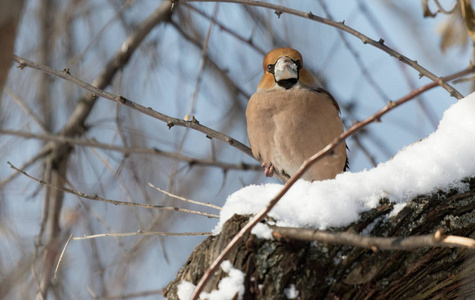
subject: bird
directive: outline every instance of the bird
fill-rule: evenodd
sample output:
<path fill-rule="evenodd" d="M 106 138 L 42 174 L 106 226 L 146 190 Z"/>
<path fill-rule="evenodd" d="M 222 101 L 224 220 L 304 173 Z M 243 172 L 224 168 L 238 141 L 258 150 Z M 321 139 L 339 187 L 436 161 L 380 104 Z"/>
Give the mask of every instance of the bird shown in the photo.
<path fill-rule="evenodd" d="M 275 49 L 266 54 L 263 60 L 263 76 L 258 85 L 257 90 L 250 98 L 246 110 L 246 120 L 248 137 L 253 156 L 261 162 L 267 177 L 272 177 L 275 171 L 286 180 L 296 173 L 305 160 L 324 148 L 343 132 L 344 128 L 340 116 L 340 107 L 334 98 L 329 92 L 318 85 L 316 80 L 303 66 L 302 56 L 297 50 L 283 47 Z M 348 168 L 346 145 L 343 141 L 332 152 L 315 163 L 302 175 L 301 179 L 309 181 L 317 181 L 336 178 L 334 177 Z"/>

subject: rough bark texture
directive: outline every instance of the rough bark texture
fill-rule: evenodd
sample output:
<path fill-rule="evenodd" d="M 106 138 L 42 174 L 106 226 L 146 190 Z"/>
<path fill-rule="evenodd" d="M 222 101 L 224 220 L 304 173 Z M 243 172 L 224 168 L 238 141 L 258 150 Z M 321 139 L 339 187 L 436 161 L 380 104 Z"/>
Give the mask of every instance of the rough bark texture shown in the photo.
<path fill-rule="evenodd" d="M 327 245 L 289 240 L 261 240 L 249 234 L 238 247 L 228 257 L 235 267 L 246 273 L 244 299 L 287 299 L 283 291 L 293 283 L 299 292 L 299 299 L 475 299 L 475 259 L 472 251 L 466 249 L 446 248 L 423 248 L 413 251 L 380 251 L 375 253 L 371 250 L 339 245 Z M 461 192 L 440 192 L 430 195 L 422 195 L 414 199 L 395 216 L 388 218 L 387 214 L 392 211 L 392 204 L 383 199 L 378 208 L 362 214 L 360 220 L 345 228 L 334 228 L 336 232 L 351 228 L 358 232 L 369 231 L 371 236 L 390 237 L 401 237 L 434 233 L 439 228 L 444 228 L 447 234 L 469 237 L 475 237 L 475 179 L 465 180 L 469 185 L 469 191 Z M 168 299 L 177 299 L 176 290 L 182 279 L 196 284 L 210 264 L 223 248 L 248 220 L 249 216 L 235 216 L 226 223 L 220 235 L 210 237 L 197 246 L 174 280 L 164 289 L 164 296 Z M 227 274 L 218 272 L 204 291 L 216 288 L 220 279 Z"/>

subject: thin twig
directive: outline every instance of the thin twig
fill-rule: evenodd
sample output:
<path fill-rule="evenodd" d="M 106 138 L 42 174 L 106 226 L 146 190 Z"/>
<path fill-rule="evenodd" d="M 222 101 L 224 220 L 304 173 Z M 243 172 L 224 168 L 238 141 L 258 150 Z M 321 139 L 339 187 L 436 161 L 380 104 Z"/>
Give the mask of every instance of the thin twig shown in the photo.
<path fill-rule="evenodd" d="M 31 117 L 31 118 L 39 127 L 43 133 L 47 133 L 49 132 L 45 124 L 44 123 L 30 108 L 20 97 L 9 88 L 5 86 L 4 89 L 5 93 L 9 96 L 24 110 L 27 115 Z"/>
<path fill-rule="evenodd" d="M 305 12 L 293 9 L 283 6 L 260 1 L 246 0 L 173 0 L 174 3 L 187 2 L 225 2 L 253 6 L 262 7 L 274 10 L 280 14 L 285 13 L 297 16 L 325 24 L 344 31 L 360 39 L 365 44 L 369 44 L 385 52 L 413 68 L 419 72 L 419 76 L 425 76 L 437 83 L 448 91 L 451 96 L 461 100 L 463 97 L 459 92 L 441 78 L 435 75 L 420 65 L 414 60 L 412 60 L 389 47 L 385 45 L 383 39 L 376 41 L 356 30 L 351 27 L 345 25 L 344 21 L 338 22 L 315 15 L 311 12 Z"/>
<path fill-rule="evenodd" d="M 39 160 L 46 156 L 50 154 L 52 150 L 48 147 L 43 147 L 43 149 L 41 149 L 39 153 L 38 153 L 23 164 L 23 165 L 19 168 L 23 170 L 27 168 Z M 9 182 L 15 178 L 16 176 L 20 174 L 20 172 L 14 172 L 14 173 L 10 175 L 1 181 L 0 182 L 0 190 Z"/>
<path fill-rule="evenodd" d="M 207 56 L 207 62 L 209 66 L 215 69 L 219 72 L 220 78 L 224 81 L 226 86 L 229 86 L 236 90 L 238 94 L 242 95 L 244 98 L 249 99 L 251 96 L 251 94 L 247 93 L 244 89 L 237 85 L 237 84 L 229 75 L 227 70 L 220 67 L 211 57 Z M 198 48 L 202 49 L 203 45 L 202 46 L 201 41 L 195 38 L 183 30 L 177 22 L 170 20 L 170 23 L 186 41 L 188 41 L 193 45 Z"/>
<path fill-rule="evenodd" d="M 116 11 L 114 16 L 112 16 L 92 38 L 84 49 L 79 53 L 67 61 L 66 65 L 70 68 L 75 67 L 78 62 L 82 61 L 84 57 L 90 49 L 94 47 L 97 42 L 102 40 L 105 32 L 112 26 L 119 16 L 131 6 L 132 2 L 130 1 L 125 1 L 125 3 L 121 6 L 119 10 Z"/>
<path fill-rule="evenodd" d="M 371 88 L 376 92 L 384 103 L 385 103 L 390 99 L 387 95 L 374 79 L 372 75 L 368 69 L 363 62 L 362 58 L 346 37 L 346 36 L 342 31 L 338 31 L 339 36 L 348 51 L 350 52 L 361 71 L 361 73 L 368 83 Z M 322 7 L 323 11 L 329 19 L 333 19 L 333 18 L 324 1 L 323 0 L 319 0 L 320 6 Z"/>
<path fill-rule="evenodd" d="M 450 244 L 454 246 L 455 247 L 459 247 L 475 248 L 475 241 L 472 239 L 466 237 L 458 236 L 447 236 L 443 238 L 442 239 L 445 244 Z"/>
<path fill-rule="evenodd" d="M 201 51 L 201 57 L 194 88 L 191 98 L 190 103 L 191 101 L 189 115 L 192 116 L 194 115 L 198 96 L 201 84 L 203 77 L 203 73 L 206 65 L 207 57 L 207 52 L 212 30 L 215 24 L 215 20 L 218 10 L 219 5 L 216 2 L 213 13 L 213 17 L 210 21 L 206 35 L 203 44 Z M 182 143 L 184 143 L 186 135 L 185 133 L 185 137 L 183 137 Z"/>
<path fill-rule="evenodd" d="M 110 203 L 116 205 L 120 205 L 137 207 L 154 209 L 176 211 L 205 216 L 209 218 L 219 218 L 219 215 L 207 213 L 186 209 L 174 207 L 170 207 L 158 205 L 144 204 L 132 202 L 127 202 L 108 199 L 97 196 L 93 196 L 71 189 L 65 187 L 61 187 L 55 186 L 44 181 L 36 178 L 21 170 L 17 168 L 12 164 L 9 161 L 7 162 L 10 166 L 12 168 L 31 179 L 35 180 L 41 184 L 45 185 L 57 190 L 68 193 L 87 199 L 96 201 L 100 201 Z"/>
<path fill-rule="evenodd" d="M 195 119 L 188 121 L 182 119 L 174 118 L 156 111 L 150 107 L 146 107 L 129 100 L 122 96 L 115 95 L 100 89 L 78 78 L 71 75 L 68 70 L 61 71 L 33 62 L 21 57 L 14 55 L 14 60 L 19 64 L 19 68 L 29 67 L 66 80 L 71 82 L 89 91 L 95 95 L 115 102 L 123 105 L 162 121 L 166 123 L 169 128 L 177 126 L 194 129 L 205 134 L 210 138 L 215 138 L 225 142 L 243 152 L 253 158 L 250 148 L 238 141 L 222 133 L 202 125 Z"/>
<path fill-rule="evenodd" d="M 55 269 L 53 278 L 56 279 L 57 272 L 59 268 L 60 264 L 62 261 L 63 256 L 70 241 L 73 237 L 73 234 L 71 234 L 66 242 L 60 255 Z"/>
<path fill-rule="evenodd" d="M 357 0 L 359 10 L 363 13 L 373 29 L 381 36 L 385 37 L 386 41 L 391 44 L 391 40 L 389 40 L 389 34 L 385 31 L 383 26 L 380 23 L 377 18 L 367 6 L 366 2 L 361 0 Z M 438 120 L 430 109 L 425 103 L 422 94 L 416 102 L 435 130 L 437 128 Z M 409 70 L 409 66 L 403 63 L 397 63 L 398 67 L 400 68 L 404 78 L 409 86 L 410 89 L 415 89 L 417 86 L 414 79 L 410 77 Z M 398 49 L 396 48 L 393 50 L 398 51 Z M 455 84 L 455 82 L 452 83 Z"/>
<path fill-rule="evenodd" d="M 373 167 L 377 167 L 377 163 L 375 159 L 371 153 L 369 151 L 361 142 L 358 136 L 359 135 L 354 135 L 353 134 L 352 139 L 358 148 L 360 149 L 370 162 Z"/>
<path fill-rule="evenodd" d="M 365 248 L 383 250 L 402 250 L 409 251 L 417 248 L 428 247 L 435 247 L 452 248 L 454 247 L 475 249 L 475 240 L 469 238 L 457 236 L 443 236 L 439 230 L 434 234 L 404 237 L 379 237 L 363 236 L 355 232 L 350 231 L 340 232 L 333 232 L 314 229 L 285 227 L 269 226 L 272 229 L 274 237 L 281 238 L 288 238 L 307 241 L 317 241 L 332 244 L 348 245 Z"/>
<path fill-rule="evenodd" d="M 159 290 L 152 290 L 141 292 L 126 294 L 122 294 L 115 296 L 109 296 L 96 298 L 94 299 L 101 300 L 119 300 L 135 298 L 144 297 L 160 294 L 164 291 L 161 289 L 157 289 Z"/>
<path fill-rule="evenodd" d="M 178 196 L 166 191 L 155 186 L 149 182 L 148 184 L 153 188 L 173 198 L 198 205 L 209 207 L 219 210 L 223 209 L 222 208 L 216 205 L 211 204 L 209 203 L 205 203 L 188 199 L 180 196 Z"/>
<path fill-rule="evenodd" d="M 35 270 L 35 265 L 33 264 L 31 264 L 31 269 L 33 280 L 35 283 L 36 289 L 39 291 L 41 289 L 40 285 L 40 281 L 37 274 Z M 37 300 L 44 300 L 44 297 L 42 293 L 38 293 L 37 296 Z"/>
<path fill-rule="evenodd" d="M 200 64 L 196 78 L 195 84 L 191 98 L 190 103 L 190 110 L 188 115 L 191 118 L 192 122 L 197 122 L 197 121 L 194 115 L 198 94 L 200 89 L 203 72 L 204 71 L 207 59 L 207 52 L 209 41 L 214 23 L 215 22 L 211 21 L 208 28 L 206 36 L 201 49 L 201 55 Z M 179 167 L 178 163 L 176 161 L 173 166 L 168 180 L 169 182 L 170 190 L 172 190 L 174 183 L 174 181 L 178 173 Z M 176 150 L 178 154 L 182 153 L 185 142 L 190 132 L 189 130 L 186 130 L 181 138 L 181 140 Z M 214 15 L 216 15 L 218 10 L 218 5 L 216 2 L 214 10 Z M 187 117 L 185 117 L 185 121 L 188 121 Z"/>
<path fill-rule="evenodd" d="M 151 31 L 157 25 L 168 20 L 171 14 L 170 8 L 172 3 L 164 1 L 159 7 L 150 14 L 146 20 L 134 27 L 134 31 L 125 39 L 120 48 L 113 57 L 109 59 L 102 71 L 91 84 L 100 89 L 105 89 L 112 81 L 118 71 L 122 70 L 138 47 Z M 37 240 L 43 239 L 43 233 L 47 233 L 43 240 L 46 242 L 46 253 L 41 267 L 42 273 L 42 278 L 40 278 L 40 284 L 39 293 L 46 297 L 54 268 L 55 259 L 60 252 L 56 250 L 61 246 L 56 244 L 56 237 L 60 235 L 62 229 L 60 225 L 60 219 L 63 200 L 63 193 L 48 187 L 45 197 L 43 220 L 41 224 L 40 233 Z M 62 187 L 65 182 L 67 167 L 67 162 L 71 152 L 68 145 L 59 143 L 50 142 L 45 148 L 50 149 L 54 151 L 54 155 L 49 156 L 46 163 L 45 179 L 52 182 L 52 186 Z M 84 124 L 98 98 L 94 95 L 89 93 L 86 97 L 81 98 L 78 102 L 74 110 L 64 125 L 57 134 L 68 136 L 82 135 L 88 127 Z M 68 73 L 67 68 L 63 73 Z M 41 244 L 37 243 L 37 248 Z M 49 39 L 42 39 L 46 41 Z"/>
<path fill-rule="evenodd" d="M 22 137 L 68 143 L 68 144 L 73 145 L 98 148 L 120 152 L 127 154 L 145 154 L 162 156 L 186 162 L 191 166 L 204 166 L 217 167 L 226 170 L 242 170 L 246 171 L 250 170 L 255 171 L 261 171 L 262 167 L 257 164 L 249 164 L 245 163 L 231 164 L 208 159 L 200 159 L 173 152 L 164 151 L 156 148 L 124 147 L 101 143 L 94 140 L 86 140 L 58 135 L 44 134 L 37 134 L 13 130 L 0 129 L 0 134 L 13 135 Z"/>
<path fill-rule="evenodd" d="M 284 185 L 280 191 L 268 204 L 268 205 L 255 215 L 234 237 L 226 246 L 206 271 L 198 283 L 191 297 L 192 300 L 197 300 L 204 287 L 219 267 L 229 253 L 236 247 L 238 243 L 246 234 L 250 232 L 255 225 L 260 222 L 287 192 L 293 185 L 311 165 L 332 152 L 334 148 L 350 136 L 354 134 L 372 122 L 379 121 L 383 115 L 406 102 L 414 98 L 418 95 L 437 86 L 440 81 L 434 81 L 424 86 L 412 91 L 404 97 L 394 102 L 390 102 L 377 112 L 363 121 L 356 123 L 336 138 L 324 148 L 306 160 L 297 171 Z M 441 81 L 449 81 L 459 77 L 464 76 L 475 71 L 475 67 L 471 66 L 470 68 L 449 76 L 442 78 Z"/>
<path fill-rule="evenodd" d="M 105 237 L 121 237 L 138 236 L 136 235 L 145 236 L 202 236 L 211 235 L 211 232 L 188 232 L 180 233 L 158 232 L 149 232 L 138 230 L 140 231 L 129 233 L 107 233 L 91 235 L 85 235 L 81 237 L 74 237 L 73 240 L 81 240 L 98 238 Z"/>
<path fill-rule="evenodd" d="M 207 15 L 207 14 L 191 5 L 187 3 L 184 3 L 183 5 L 193 11 L 197 13 L 207 19 L 212 21 L 222 30 L 226 32 L 235 38 L 246 44 L 248 44 L 252 48 L 258 52 L 263 56 L 267 53 L 263 50 L 253 43 L 252 39 L 247 39 L 242 36 L 237 32 L 226 26 L 222 23 L 217 20 L 216 17 Z"/>

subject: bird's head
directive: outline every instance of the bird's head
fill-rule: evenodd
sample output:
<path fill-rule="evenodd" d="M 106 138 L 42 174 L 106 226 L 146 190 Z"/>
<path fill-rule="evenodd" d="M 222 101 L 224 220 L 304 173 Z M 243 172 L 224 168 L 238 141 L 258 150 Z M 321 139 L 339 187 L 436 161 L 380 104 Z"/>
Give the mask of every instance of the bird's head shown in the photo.
<path fill-rule="evenodd" d="M 278 86 L 287 89 L 294 87 L 298 83 L 300 83 L 311 88 L 315 84 L 315 80 L 303 67 L 303 62 L 302 55 L 297 50 L 289 48 L 278 48 L 269 52 L 264 58 L 263 64 L 264 74 L 259 84 L 258 89 L 266 89 Z"/>

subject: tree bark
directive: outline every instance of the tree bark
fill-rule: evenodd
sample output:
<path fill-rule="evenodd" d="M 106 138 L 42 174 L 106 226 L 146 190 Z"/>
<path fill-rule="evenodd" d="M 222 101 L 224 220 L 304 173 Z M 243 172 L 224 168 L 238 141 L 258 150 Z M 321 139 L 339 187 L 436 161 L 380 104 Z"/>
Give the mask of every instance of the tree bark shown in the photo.
<path fill-rule="evenodd" d="M 317 242 L 306 242 L 291 240 L 263 240 L 249 234 L 228 257 L 234 266 L 245 273 L 245 290 L 244 299 L 287 299 L 283 290 L 294 284 L 299 293 L 299 299 L 473 299 L 475 292 L 475 259 L 472 251 L 462 248 L 422 248 L 412 251 L 374 251 L 350 246 L 336 245 L 327 245 Z M 393 205 L 383 198 L 380 202 L 380 206 L 362 214 L 359 220 L 344 228 L 333 228 L 334 231 L 353 230 L 360 233 L 364 230 L 372 236 L 385 237 L 403 237 L 435 233 L 438 228 L 443 228 L 447 234 L 469 237 L 475 237 L 475 178 L 465 180 L 469 186 L 469 190 L 462 192 L 455 191 L 445 192 L 440 191 L 431 195 L 421 195 L 412 200 L 396 215 L 392 217 L 386 216 L 393 210 Z M 164 290 L 163 295 L 169 299 L 178 299 L 176 295 L 177 286 L 183 279 L 196 284 L 214 259 L 239 230 L 248 222 L 249 216 L 235 216 L 224 225 L 221 234 L 208 238 L 196 247 L 176 277 Z M 204 290 L 209 291 L 217 288 L 219 280 L 227 275 L 221 271 L 216 273 Z"/>

